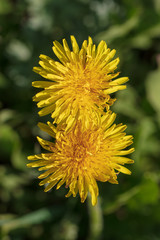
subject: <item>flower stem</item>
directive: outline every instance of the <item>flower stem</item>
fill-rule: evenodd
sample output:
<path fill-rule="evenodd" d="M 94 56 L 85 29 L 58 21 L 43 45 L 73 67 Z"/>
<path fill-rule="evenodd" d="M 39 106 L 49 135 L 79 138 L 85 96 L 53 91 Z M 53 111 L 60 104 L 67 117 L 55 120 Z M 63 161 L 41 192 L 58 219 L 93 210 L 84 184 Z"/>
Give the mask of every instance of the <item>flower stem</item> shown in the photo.
<path fill-rule="evenodd" d="M 88 199 L 88 203 L 89 219 L 89 229 L 90 227 L 89 232 L 89 236 L 87 240 L 100 240 L 101 238 L 103 227 L 103 219 L 102 210 L 101 208 L 99 198 L 96 206 L 92 206 L 91 203 L 91 197 L 89 193 Z"/>

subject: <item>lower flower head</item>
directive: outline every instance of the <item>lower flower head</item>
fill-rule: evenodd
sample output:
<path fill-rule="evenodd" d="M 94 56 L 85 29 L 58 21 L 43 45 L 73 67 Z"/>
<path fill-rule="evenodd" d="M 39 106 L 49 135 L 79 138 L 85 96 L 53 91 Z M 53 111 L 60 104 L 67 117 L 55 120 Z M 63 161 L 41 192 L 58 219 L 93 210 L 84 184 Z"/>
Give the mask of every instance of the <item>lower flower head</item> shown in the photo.
<path fill-rule="evenodd" d="M 119 172 L 126 174 L 132 174 L 129 170 L 123 166 L 126 163 L 132 163 L 134 161 L 123 156 L 134 151 L 134 148 L 123 150 L 132 144 L 132 136 L 130 135 L 126 136 L 124 132 L 126 126 L 121 124 L 117 125 L 116 124 L 112 125 L 115 118 L 115 114 L 109 111 L 101 120 L 102 124 L 100 128 L 92 124 L 88 129 L 83 129 L 81 122 L 77 122 L 72 131 L 68 132 L 62 131 L 57 134 L 53 124 L 49 123 L 47 125 L 43 124 L 39 124 L 39 127 L 53 136 L 56 134 L 56 142 L 54 143 L 44 140 L 38 137 L 38 140 L 42 147 L 50 152 L 31 156 L 28 157 L 29 160 L 33 160 L 33 162 L 28 164 L 28 167 L 39 167 L 39 171 L 44 171 L 39 177 L 39 179 L 44 179 L 40 182 L 40 186 L 46 184 L 45 191 L 48 191 L 57 184 L 57 190 L 64 184 L 70 189 L 66 197 L 69 197 L 72 193 L 74 198 L 78 192 L 82 202 L 84 202 L 89 191 L 92 198 L 92 205 L 96 204 L 99 192 L 97 184 L 97 181 L 105 182 L 107 181 L 114 184 L 118 184 L 117 176 Z"/>

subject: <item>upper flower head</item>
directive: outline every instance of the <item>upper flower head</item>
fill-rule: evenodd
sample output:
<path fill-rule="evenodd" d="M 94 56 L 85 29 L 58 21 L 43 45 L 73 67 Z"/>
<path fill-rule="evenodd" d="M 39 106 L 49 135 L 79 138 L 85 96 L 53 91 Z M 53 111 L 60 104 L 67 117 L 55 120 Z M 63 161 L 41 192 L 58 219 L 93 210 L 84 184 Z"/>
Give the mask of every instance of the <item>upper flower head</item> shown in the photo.
<path fill-rule="evenodd" d="M 111 99 L 109 94 L 125 88 L 126 86 L 122 84 L 129 80 L 126 76 L 115 80 L 112 80 L 120 74 L 114 72 L 119 62 L 119 57 L 111 61 L 117 51 L 109 49 L 104 41 L 101 41 L 97 47 L 93 43 L 90 37 L 83 42 L 81 49 L 80 49 L 74 36 L 71 36 L 72 50 L 71 52 L 65 39 L 63 39 L 63 45 L 56 41 L 54 41 L 53 51 L 60 61 L 61 62 L 55 61 L 44 55 L 40 55 L 40 59 L 39 63 L 41 67 L 33 67 L 34 71 L 50 81 L 39 81 L 33 82 L 33 86 L 39 88 L 44 88 L 44 90 L 36 94 L 33 99 L 34 101 L 38 102 L 37 107 L 44 108 L 38 112 L 42 116 L 50 113 L 55 123 L 60 124 L 66 122 L 66 130 L 68 130 L 74 126 L 78 120 L 82 120 L 82 125 L 88 127 L 90 121 L 94 122 L 95 125 L 99 125 L 101 116 L 105 107 L 108 111 L 110 105 L 115 101 L 115 99 Z"/>
<path fill-rule="evenodd" d="M 57 184 L 57 189 L 61 187 L 64 183 L 69 190 L 67 197 L 71 195 L 76 196 L 78 191 L 82 202 L 84 202 L 89 191 L 91 193 L 92 201 L 92 205 L 96 204 L 99 192 L 96 180 L 104 182 L 107 181 L 111 183 L 118 183 L 117 178 L 117 174 L 120 172 L 127 174 L 132 174 L 129 170 L 123 166 L 126 163 L 133 163 L 133 160 L 122 156 L 134 152 L 134 148 L 123 150 L 132 144 L 132 136 L 128 135 L 127 137 L 124 131 L 127 127 L 121 124 L 117 125 L 116 124 L 112 125 L 115 118 L 115 114 L 109 111 L 106 115 L 102 117 L 101 122 L 102 123 L 101 127 L 90 125 L 88 129 L 83 129 L 83 128 L 79 121 L 70 132 L 63 131 L 57 131 L 53 124 L 49 123 L 47 124 L 39 124 L 39 127 L 54 137 L 56 136 L 56 142 L 54 143 L 44 140 L 38 137 L 39 142 L 43 148 L 50 152 L 31 156 L 28 157 L 29 160 L 33 160 L 33 162 L 28 164 L 28 167 L 40 167 L 39 170 L 45 171 L 38 177 L 41 179 L 46 178 L 40 182 L 40 185 L 48 184 L 44 191 L 48 191 Z"/>

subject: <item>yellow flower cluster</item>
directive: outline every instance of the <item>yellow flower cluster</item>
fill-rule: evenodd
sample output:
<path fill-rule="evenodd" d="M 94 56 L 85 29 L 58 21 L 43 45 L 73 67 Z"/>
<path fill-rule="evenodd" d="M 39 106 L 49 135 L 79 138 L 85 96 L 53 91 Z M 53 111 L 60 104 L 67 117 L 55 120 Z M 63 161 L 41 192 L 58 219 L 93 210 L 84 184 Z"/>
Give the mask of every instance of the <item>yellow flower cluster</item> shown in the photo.
<path fill-rule="evenodd" d="M 110 95 L 112 93 L 127 88 L 122 84 L 128 81 L 127 77 L 116 78 L 120 72 L 115 73 L 120 58 L 112 59 L 117 51 L 109 49 L 104 41 L 101 41 L 97 47 L 93 43 L 91 37 L 84 41 L 80 49 L 74 36 L 71 36 L 72 51 L 69 47 L 65 39 L 63 39 L 63 45 L 56 41 L 53 42 L 53 51 L 60 61 L 55 61 L 47 56 L 41 54 L 39 63 L 41 67 L 34 67 L 33 70 L 48 81 L 36 81 L 32 83 L 34 87 L 44 89 L 33 96 L 33 101 L 36 101 L 39 108 L 43 108 L 39 112 L 40 117 L 51 113 L 54 122 L 38 123 L 39 128 L 46 132 L 55 139 L 55 142 L 47 141 L 37 137 L 40 145 L 49 152 L 27 157 L 32 163 L 27 164 L 28 167 L 38 167 L 38 170 L 44 172 L 38 177 L 42 180 L 39 185 L 45 185 L 46 192 L 56 185 L 58 190 L 64 183 L 69 190 L 66 197 L 72 195 L 75 197 L 78 192 L 83 203 L 86 198 L 89 191 L 92 199 L 92 205 L 96 204 L 99 192 L 98 190 L 97 181 L 108 182 L 118 184 L 117 177 L 118 173 L 131 174 L 129 170 L 122 165 L 134 162 L 130 159 L 123 156 L 133 152 L 135 148 L 126 148 L 132 144 L 133 137 L 125 134 L 126 125 L 118 124 L 113 124 L 117 114 L 111 112 L 110 107 L 116 99 L 112 99 Z"/>

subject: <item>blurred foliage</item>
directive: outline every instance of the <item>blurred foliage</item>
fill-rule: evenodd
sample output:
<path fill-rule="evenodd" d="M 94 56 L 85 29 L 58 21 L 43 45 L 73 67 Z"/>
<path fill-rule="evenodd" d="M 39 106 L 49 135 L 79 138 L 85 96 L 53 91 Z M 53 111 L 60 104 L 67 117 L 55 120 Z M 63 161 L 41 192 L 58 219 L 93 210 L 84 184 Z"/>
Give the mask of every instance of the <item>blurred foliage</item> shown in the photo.
<path fill-rule="evenodd" d="M 0 0 L 0 157 L 1 161 L 0 170 L 0 240 L 28 240 L 32 239 L 75 240 L 156 240 L 160 239 L 160 206 L 159 202 L 160 164 L 160 43 L 160 0 L 137 0 L 133 1 L 121 0 L 40 0 Z M 99 183 L 100 192 L 99 203 L 94 209 L 87 203 L 81 204 L 78 196 L 74 198 L 65 199 L 66 190 L 63 188 L 57 191 L 53 189 L 50 193 L 44 193 L 42 188 L 38 187 L 37 170 L 26 169 L 27 155 L 40 152 L 40 148 L 36 141 L 36 135 L 44 136 L 35 125 L 39 120 L 38 111 L 31 99 L 35 92 L 31 86 L 31 82 L 40 78 L 32 72 L 32 67 L 38 65 L 38 56 L 42 53 L 54 58 L 51 48 L 53 39 L 60 40 L 65 37 L 68 41 L 71 34 L 75 35 L 80 45 L 90 34 L 97 44 L 102 39 L 106 41 L 110 48 L 115 48 L 121 61 L 119 68 L 122 76 L 129 76 L 128 89 L 116 94 L 118 100 L 112 108 L 118 115 L 117 121 L 128 125 L 127 132 L 134 135 L 134 142 L 136 150 L 132 157 L 135 159 L 135 164 L 129 168 L 133 171 L 131 176 L 119 176 L 119 185 L 113 185 L 106 183 Z M 41 119 L 47 120 L 48 116 Z"/>

